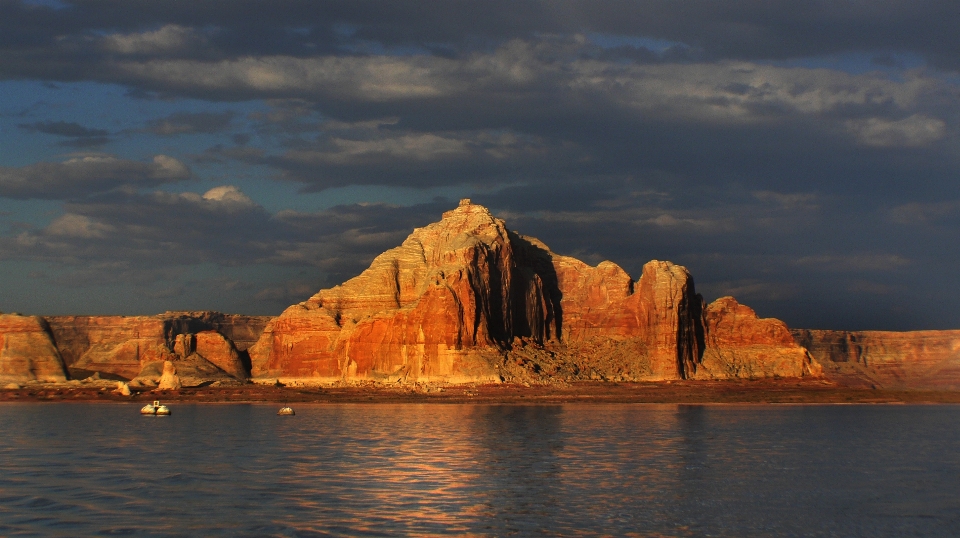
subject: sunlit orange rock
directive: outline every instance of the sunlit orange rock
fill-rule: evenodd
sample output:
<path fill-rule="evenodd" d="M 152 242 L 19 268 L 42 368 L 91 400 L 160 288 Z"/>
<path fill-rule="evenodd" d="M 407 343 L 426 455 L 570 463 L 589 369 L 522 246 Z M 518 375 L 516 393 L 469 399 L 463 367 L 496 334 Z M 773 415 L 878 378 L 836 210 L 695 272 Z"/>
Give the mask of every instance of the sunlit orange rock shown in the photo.
<path fill-rule="evenodd" d="M 249 350 L 255 377 L 297 377 L 408 380 L 496 380 L 515 339 L 528 340 L 538 346 L 574 346 L 585 352 L 596 338 L 628 341 L 641 352 L 636 355 L 645 379 L 678 379 L 694 370 L 702 348 L 701 300 L 686 269 L 668 262 L 650 261 L 636 283 L 618 265 L 605 261 L 594 268 L 572 258 L 556 255 L 535 239 L 514 234 L 484 207 L 464 201 L 454 210 L 445 213 L 441 221 L 415 230 L 401 245 L 378 256 L 361 275 L 291 307 L 267 326 L 259 342 Z"/>
<path fill-rule="evenodd" d="M 30 381 L 61 382 L 66 380 L 66 374 L 62 358 L 53 342 L 46 322 L 38 316 L 24 316 L 13 314 L 0 314 L 0 383 L 22 383 Z"/>
<path fill-rule="evenodd" d="M 495 367 L 483 351 L 495 351 L 508 341 L 511 330 L 510 294 L 511 290 L 512 250 L 504 222 L 491 216 L 487 209 L 466 201 L 457 208 L 444 214 L 442 221 L 415 230 L 401 245 L 378 256 L 367 270 L 341 285 L 321 291 L 303 303 L 292 306 L 267 326 L 260 341 L 250 349 L 254 376 L 280 376 L 392 378 L 496 379 Z"/>
<path fill-rule="evenodd" d="M 615 263 L 605 261 L 593 267 L 573 258 L 549 253 L 560 299 L 548 317 L 553 322 L 552 334 L 560 334 L 563 345 L 577 347 L 579 354 L 589 353 L 598 339 L 629 340 L 641 351 L 635 359 L 643 364 L 633 364 L 633 371 L 645 371 L 643 378 L 649 380 L 680 379 L 694 373 L 702 347 L 701 298 L 695 291 L 692 277 L 685 268 L 666 261 L 651 261 L 644 265 L 640 279 L 635 281 Z M 601 345 L 599 353 L 607 352 Z"/>
<path fill-rule="evenodd" d="M 83 378 L 96 372 L 128 379 L 136 377 L 146 363 L 176 359 L 168 346 L 165 334 L 166 324 L 160 317 L 142 316 L 47 316 L 46 319 L 67 367 L 74 378 Z"/>
<path fill-rule="evenodd" d="M 228 374 L 239 379 L 247 378 L 247 372 L 233 343 L 218 332 L 210 330 L 198 332 L 194 335 L 195 341 L 195 352 Z"/>
<path fill-rule="evenodd" d="M 786 325 L 782 321 L 772 318 L 758 318 L 754 310 L 737 302 L 733 297 L 721 297 L 705 308 L 705 351 L 695 377 L 709 379 L 821 376 L 823 367 L 804 348 L 797 344 Z"/>
<path fill-rule="evenodd" d="M 247 347 L 257 339 L 270 317 L 229 315 L 216 312 L 169 312 L 154 316 L 46 316 L 55 342 L 72 377 L 82 378 L 95 373 L 129 379 L 138 376 L 146 365 L 159 362 L 183 360 L 194 352 L 210 355 L 208 359 L 229 374 L 240 379 L 246 378 L 248 367 L 244 362 Z M 237 345 L 230 336 L 237 337 Z M 188 350 L 183 347 L 189 341 Z"/>

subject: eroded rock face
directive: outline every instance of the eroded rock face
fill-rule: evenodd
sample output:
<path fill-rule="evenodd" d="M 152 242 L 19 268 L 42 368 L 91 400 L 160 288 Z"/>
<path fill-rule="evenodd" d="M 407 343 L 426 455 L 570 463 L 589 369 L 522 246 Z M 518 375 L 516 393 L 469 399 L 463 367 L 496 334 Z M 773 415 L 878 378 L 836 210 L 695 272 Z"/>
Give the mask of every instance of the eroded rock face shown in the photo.
<path fill-rule="evenodd" d="M 169 312 L 156 316 L 53 316 L 47 317 L 55 342 L 72 377 L 83 378 L 95 373 L 119 379 L 131 379 L 139 375 L 146 365 L 166 361 L 181 361 L 194 353 L 199 353 L 231 376 L 244 380 L 249 370 L 249 358 L 245 350 L 259 336 L 270 317 L 232 315 L 215 312 Z M 237 337 L 240 344 L 234 344 L 229 335 Z"/>
<path fill-rule="evenodd" d="M 38 316 L 23 316 L 12 314 L 0 314 L 0 383 L 21 384 L 28 381 L 63 382 L 67 377 L 62 358 L 53 342 L 46 322 Z"/>
<path fill-rule="evenodd" d="M 887 331 L 841 331 L 796 329 L 791 332 L 798 343 L 806 347 L 823 365 L 827 376 L 851 385 L 868 385 L 890 388 L 921 388 L 951 390 L 960 390 L 960 330 L 895 332 Z"/>
<path fill-rule="evenodd" d="M 631 366 L 632 378 L 642 371 L 641 378 L 650 380 L 679 379 L 694 374 L 703 345 L 702 326 L 700 322 L 701 298 L 695 291 L 692 278 L 685 268 L 665 261 L 652 261 L 645 264 L 640 280 L 634 282 L 626 272 L 612 262 L 602 262 L 595 268 L 569 257 L 552 255 L 561 297 L 559 312 L 559 332 L 564 343 L 582 355 L 591 355 L 591 348 L 596 347 L 599 340 L 632 341 L 637 363 Z"/>
<path fill-rule="evenodd" d="M 585 359 L 601 361 L 605 349 L 633 350 L 620 368 L 624 378 L 675 379 L 693 374 L 703 349 L 701 300 L 686 269 L 668 262 L 650 261 L 636 283 L 618 265 L 605 261 L 594 268 L 575 259 L 554 254 L 538 240 L 513 233 L 487 210 L 466 200 L 436 223 L 415 230 L 401 246 L 379 255 L 361 275 L 289 308 L 267 326 L 260 341 L 250 349 L 254 376 L 271 377 L 354 378 L 463 381 L 500 379 L 515 341 L 527 341 L 556 355 L 598 353 Z M 597 340 L 611 341 L 599 346 Z"/>
<path fill-rule="evenodd" d="M 174 311 L 165 313 L 158 316 L 163 319 L 175 321 L 179 324 L 179 333 L 196 333 L 207 330 L 216 331 L 232 342 L 236 350 L 242 354 L 257 341 L 268 323 L 274 318 L 270 316 L 252 316 L 236 314 L 226 314 L 214 311 Z"/>
<path fill-rule="evenodd" d="M 759 318 L 751 308 L 740 304 L 732 297 L 722 297 L 707 306 L 705 312 L 705 351 L 696 378 L 713 379 L 822 376 L 822 367 L 804 348 L 797 344 L 786 325 L 782 321 L 772 318 Z"/>
<path fill-rule="evenodd" d="M 290 307 L 267 327 L 262 338 L 250 351 L 254 375 L 335 378 L 345 377 L 378 378 L 399 377 L 417 379 L 497 379 L 495 368 L 482 351 L 494 350 L 508 341 L 511 330 L 510 294 L 511 290 L 512 249 L 503 222 L 491 216 L 488 210 L 467 201 L 444 215 L 442 221 L 414 231 L 401 245 L 378 256 L 365 272 L 339 286 L 321 291 L 304 303 Z"/>
<path fill-rule="evenodd" d="M 165 331 L 167 327 L 163 319 L 149 316 L 50 316 L 46 319 L 67 367 L 74 378 L 84 378 L 96 372 L 125 379 L 131 379 L 138 375 L 144 364 L 157 361 L 172 360 L 176 358 L 168 346 Z"/>
<path fill-rule="evenodd" d="M 240 379 L 246 379 L 247 372 L 233 343 L 216 331 L 202 331 L 194 335 L 195 341 L 195 352 L 231 376 Z"/>

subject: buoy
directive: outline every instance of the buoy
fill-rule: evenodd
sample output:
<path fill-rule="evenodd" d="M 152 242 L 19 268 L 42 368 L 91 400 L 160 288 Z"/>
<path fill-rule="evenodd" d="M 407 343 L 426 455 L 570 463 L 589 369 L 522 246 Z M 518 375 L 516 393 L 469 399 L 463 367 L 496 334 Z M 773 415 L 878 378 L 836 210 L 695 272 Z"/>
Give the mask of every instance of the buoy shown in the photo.
<path fill-rule="evenodd" d="M 295 414 L 294 410 L 290 407 L 289 406 L 285 406 L 279 410 L 277 414 L 283 416 L 290 416 L 295 415 Z"/>

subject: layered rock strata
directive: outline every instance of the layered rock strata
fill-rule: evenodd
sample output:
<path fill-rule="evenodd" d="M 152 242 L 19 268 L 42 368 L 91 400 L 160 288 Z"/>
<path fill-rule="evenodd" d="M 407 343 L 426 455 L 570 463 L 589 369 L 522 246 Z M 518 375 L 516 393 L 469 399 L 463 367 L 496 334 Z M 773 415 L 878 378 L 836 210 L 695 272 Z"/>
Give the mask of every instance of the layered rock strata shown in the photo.
<path fill-rule="evenodd" d="M 144 364 L 157 361 L 172 360 L 176 358 L 167 343 L 165 332 L 169 328 L 165 320 L 159 317 L 134 316 L 51 316 L 46 318 L 58 348 L 72 377 L 80 379 L 98 372 L 102 376 L 120 379 L 131 379 L 138 375 Z"/>
<path fill-rule="evenodd" d="M 759 318 L 751 308 L 740 304 L 732 297 L 722 297 L 709 305 L 705 312 L 706 348 L 696 377 L 703 379 L 718 379 L 819 376 L 823 373 L 822 365 L 811 356 L 805 348 L 797 344 L 785 323 L 775 318 Z"/>
<path fill-rule="evenodd" d="M 511 303 L 513 254 L 506 228 L 483 207 L 466 204 L 444 215 L 443 221 L 414 231 L 402 245 L 379 255 L 365 272 L 341 285 L 321 291 L 303 303 L 290 307 L 268 325 L 259 342 L 250 349 L 253 375 L 329 378 L 394 378 L 465 380 L 498 380 L 495 364 L 499 349 L 510 340 L 512 325 Z"/>
<path fill-rule="evenodd" d="M 960 330 L 895 332 L 885 331 L 844 331 L 795 329 L 791 331 L 798 344 L 804 346 L 824 367 L 826 376 L 851 385 L 868 385 L 887 388 L 914 388 L 960 390 Z"/>
<path fill-rule="evenodd" d="M 196 375 L 189 376 L 191 380 L 209 381 L 245 380 L 249 373 L 249 358 L 245 349 L 257 339 L 270 318 L 266 317 L 231 315 L 214 312 L 169 312 L 156 316 L 51 316 L 46 318 L 55 344 L 73 378 L 83 378 L 95 373 L 105 377 L 128 380 L 142 375 L 147 368 L 146 378 L 150 378 L 152 369 L 159 369 L 166 360 L 176 363 L 187 362 L 183 366 L 190 371 L 196 370 Z M 209 363 L 198 367 L 199 361 Z"/>
<path fill-rule="evenodd" d="M 52 382 L 66 381 L 66 373 L 61 355 L 54 344 L 47 323 L 38 316 L 24 316 L 13 314 L 0 314 L 0 384 L 20 384 L 31 381 Z"/>
<path fill-rule="evenodd" d="M 576 259 L 555 254 L 540 241 L 511 232 L 485 208 L 465 200 L 454 210 L 445 212 L 441 221 L 415 230 L 401 245 L 378 256 L 368 269 L 355 278 L 291 307 L 267 325 L 260 340 L 249 349 L 254 377 L 311 377 L 317 379 L 369 379 L 393 381 L 468 381 L 586 379 L 658 380 L 709 377 L 817 375 L 808 355 L 793 341 L 782 322 L 771 334 L 768 322 L 726 303 L 717 309 L 715 324 L 705 323 L 703 303 L 686 268 L 663 261 L 648 262 L 636 282 L 614 262 L 603 262 L 594 268 Z M 737 334 L 753 334 L 756 341 L 733 350 L 730 345 Z M 754 359 L 764 363 L 752 368 L 742 368 L 741 363 Z M 704 360 L 708 340 L 715 346 L 705 367 Z"/>

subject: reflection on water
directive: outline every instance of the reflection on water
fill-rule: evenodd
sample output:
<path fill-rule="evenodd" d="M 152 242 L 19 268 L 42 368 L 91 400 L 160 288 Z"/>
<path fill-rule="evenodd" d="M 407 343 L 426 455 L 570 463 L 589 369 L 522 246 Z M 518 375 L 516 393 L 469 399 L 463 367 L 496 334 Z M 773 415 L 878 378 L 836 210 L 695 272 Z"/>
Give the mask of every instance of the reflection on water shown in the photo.
<path fill-rule="evenodd" d="M 3 404 L 0 413 L 0 535 L 59 535 L 134 534 L 140 536 L 521 535 L 756 536 L 953 536 L 960 523 L 960 406 L 785 406 L 568 405 L 558 406 L 470 405 L 297 405 L 297 417 L 277 417 L 272 405 L 176 405 L 172 417 L 141 417 L 135 404 Z"/>

